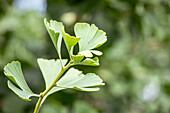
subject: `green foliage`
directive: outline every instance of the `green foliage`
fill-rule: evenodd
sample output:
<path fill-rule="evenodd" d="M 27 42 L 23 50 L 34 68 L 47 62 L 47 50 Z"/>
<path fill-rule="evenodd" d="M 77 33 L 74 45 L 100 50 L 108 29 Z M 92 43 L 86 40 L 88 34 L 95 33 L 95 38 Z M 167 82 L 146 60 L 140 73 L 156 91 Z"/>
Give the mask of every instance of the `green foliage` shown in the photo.
<path fill-rule="evenodd" d="M 73 54 L 73 48 L 77 43 L 80 39 L 80 37 L 76 38 L 78 37 L 71 36 L 64 31 L 64 27 L 62 30 L 63 38 L 65 42 L 66 46 L 70 56 Z"/>
<path fill-rule="evenodd" d="M 98 88 L 96 87 L 98 86 L 102 86 L 105 84 L 101 82 L 103 82 L 98 76 L 93 73 L 89 73 L 85 75 L 83 74 L 82 73 L 82 72 L 77 70 L 73 68 L 71 68 L 57 83 L 58 87 L 56 88 L 69 88 L 78 90 L 83 91 L 89 91 L 87 92 L 93 91 L 97 91 L 100 89 Z"/>
<path fill-rule="evenodd" d="M 51 85 L 53 81 L 57 76 L 62 69 L 62 67 L 59 60 L 53 60 L 55 59 L 50 60 L 44 59 L 38 59 L 37 61 L 41 70 L 45 81 L 46 87 L 46 89 Z M 65 65 L 67 62 L 67 60 L 62 60 L 62 64 Z"/>
<path fill-rule="evenodd" d="M 49 34 L 52 40 L 54 45 L 57 50 L 60 60 L 61 60 L 61 49 L 62 37 L 62 33 L 61 29 L 65 26 L 60 22 L 59 22 L 51 20 L 49 24 L 47 21 L 47 19 L 44 19 L 44 23 Z"/>
<path fill-rule="evenodd" d="M 30 99 L 28 99 L 32 96 L 34 96 L 33 92 L 31 91 L 26 82 L 23 76 L 20 63 L 19 62 L 15 62 L 13 61 L 12 63 L 8 64 L 4 67 L 4 71 L 5 75 L 9 78 L 17 85 L 18 85 L 18 87 L 22 88 L 20 89 L 18 88 L 9 81 L 8 82 L 8 87 L 13 91 L 21 98 L 26 101 L 30 101 Z"/>
<path fill-rule="evenodd" d="M 99 64 L 99 62 L 98 57 L 94 57 L 93 59 L 89 58 L 87 58 L 84 60 L 80 62 L 74 64 L 85 65 L 94 66 L 98 66 Z"/>
<path fill-rule="evenodd" d="M 103 30 L 98 30 L 98 29 L 93 23 L 90 27 L 90 25 L 86 23 L 77 23 L 74 28 L 75 33 L 77 37 L 81 37 L 81 40 L 79 42 L 79 54 L 82 55 L 86 56 L 87 57 L 93 57 L 92 53 L 96 54 L 97 55 L 101 55 L 101 52 L 92 50 L 93 49 L 94 49 L 101 46 L 103 44 L 107 41 L 107 39 L 105 35 L 105 32 L 101 31 Z"/>
<path fill-rule="evenodd" d="M 39 110 L 41 105 L 49 95 L 58 91 L 65 89 L 75 89 L 81 91 L 86 91 L 88 92 L 97 91 L 100 89 L 96 86 L 103 86 L 104 84 L 101 78 L 95 74 L 93 73 L 88 73 L 85 75 L 80 71 L 76 69 L 72 68 L 70 69 L 64 74 L 65 71 L 71 66 L 79 64 L 84 65 L 89 65 L 94 66 L 99 65 L 98 57 L 92 58 L 94 59 L 86 58 L 85 60 L 81 61 L 86 54 L 82 56 L 83 55 L 73 55 L 73 49 L 73 48 L 78 42 L 81 39 L 85 41 L 89 38 L 88 37 L 84 37 L 85 35 L 89 36 L 93 35 L 92 36 L 90 41 L 88 41 L 90 45 L 86 44 L 88 51 L 94 48 L 96 48 L 102 45 L 106 40 L 105 34 L 103 31 L 99 30 L 95 26 L 95 32 L 81 32 L 83 33 L 82 37 L 78 37 L 70 36 L 69 34 L 65 33 L 63 25 L 61 22 L 53 21 L 52 19 L 49 24 L 45 18 L 44 22 L 48 32 L 59 55 L 60 60 L 61 61 L 52 59 L 53 60 L 42 59 L 38 59 L 38 63 L 43 75 L 45 82 L 46 88 L 44 92 L 39 95 L 34 94 L 30 89 L 27 84 L 23 76 L 20 63 L 16 61 L 14 61 L 5 66 L 4 71 L 5 75 L 21 88 L 22 89 L 20 89 L 15 86 L 9 81 L 8 82 L 8 87 L 12 90 L 20 97 L 24 100 L 29 101 L 31 96 L 35 96 L 39 97 L 39 101 L 37 103 L 34 113 L 38 113 Z M 70 57 L 70 61 L 71 62 L 67 63 L 67 59 L 63 60 L 60 53 L 61 49 L 61 46 L 62 36 L 64 40 Z M 78 27 L 80 28 L 74 27 L 76 28 L 76 32 L 81 36 L 80 32 L 78 31 L 87 30 L 85 29 L 90 30 L 87 28 Z M 74 26 L 89 25 L 85 23 L 80 23 Z M 78 46 L 83 47 L 84 45 L 81 41 Z M 82 52 L 81 48 L 79 52 Z M 95 51 L 94 53 L 99 53 Z M 91 45 L 96 45 L 94 46 Z"/>

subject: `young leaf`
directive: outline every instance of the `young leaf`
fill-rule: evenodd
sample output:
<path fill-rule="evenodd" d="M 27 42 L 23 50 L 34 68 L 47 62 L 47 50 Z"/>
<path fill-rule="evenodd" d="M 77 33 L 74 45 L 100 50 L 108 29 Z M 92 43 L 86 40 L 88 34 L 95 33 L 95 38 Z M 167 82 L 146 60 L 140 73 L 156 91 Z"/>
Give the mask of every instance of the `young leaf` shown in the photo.
<path fill-rule="evenodd" d="M 58 53 L 60 59 L 61 61 L 61 55 L 60 51 L 61 53 L 61 49 L 62 35 L 61 28 L 65 26 L 60 22 L 58 22 L 54 20 L 50 20 L 50 23 L 48 23 L 46 17 L 44 20 L 44 23 L 49 34 L 56 49 Z"/>
<path fill-rule="evenodd" d="M 85 55 L 72 55 L 73 63 L 76 63 L 74 64 L 79 63 L 83 60 L 84 56 Z"/>
<path fill-rule="evenodd" d="M 31 101 L 31 99 L 28 99 L 32 96 L 36 96 L 37 95 L 33 93 L 28 86 L 24 78 L 21 67 L 20 63 L 18 61 L 14 61 L 11 63 L 7 64 L 4 68 L 4 74 L 15 83 L 18 87 L 17 87 L 14 85 L 9 81 L 8 82 L 8 87 L 21 98 L 26 101 Z"/>
<path fill-rule="evenodd" d="M 100 89 L 96 86 L 102 86 L 105 84 L 101 82 L 103 82 L 103 81 L 100 77 L 93 73 L 89 73 L 85 75 L 83 74 L 81 73 L 83 72 L 76 70 L 78 69 L 71 68 L 57 83 L 57 87 L 66 88 L 74 89 L 82 91 L 97 91 Z"/>
<path fill-rule="evenodd" d="M 74 64 L 78 65 L 82 65 L 95 66 L 99 66 L 99 61 L 98 57 L 94 57 L 93 59 L 89 58 L 87 58 L 81 62 L 74 62 Z"/>
<path fill-rule="evenodd" d="M 81 37 L 81 40 L 79 42 L 79 51 L 81 55 L 82 51 L 88 51 L 93 52 L 89 50 L 91 50 L 101 46 L 103 44 L 107 41 L 106 34 L 104 31 L 100 30 L 98 30 L 98 29 L 93 23 L 90 27 L 90 25 L 86 23 L 77 23 L 74 28 L 74 29 L 76 36 L 77 37 Z M 87 57 L 89 57 L 89 54 L 83 54 Z M 99 55 L 101 54 L 100 52 Z M 98 56 L 98 53 L 97 54 Z"/>
<path fill-rule="evenodd" d="M 79 64 L 83 65 L 87 65 L 94 66 L 99 66 L 99 61 L 98 57 L 94 57 L 93 59 L 87 58 Z"/>
<path fill-rule="evenodd" d="M 64 26 L 62 29 L 62 33 L 66 46 L 70 56 L 72 55 L 73 49 L 73 45 L 74 47 L 81 38 L 79 37 L 70 36 L 69 34 L 64 31 Z"/>

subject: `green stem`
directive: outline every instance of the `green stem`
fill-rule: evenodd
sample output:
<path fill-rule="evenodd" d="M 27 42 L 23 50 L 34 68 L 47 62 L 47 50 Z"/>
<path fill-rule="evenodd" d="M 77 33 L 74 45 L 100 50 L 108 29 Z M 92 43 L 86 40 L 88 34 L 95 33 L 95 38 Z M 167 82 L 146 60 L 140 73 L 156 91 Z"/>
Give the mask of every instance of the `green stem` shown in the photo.
<path fill-rule="evenodd" d="M 37 103 L 35 108 L 34 113 L 38 113 L 39 110 L 41 106 L 41 103 L 43 99 L 42 97 L 39 97 L 39 99 Z"/>
<path fill-rule="evenodd" d="M 34 110 L 34 113 L 38 113 L 42 103 L 41 103 L 45 95 L 55 86 L 56 86 L 57 81 L 58 81 L 63 74 L 69 67 L 73 65 L 72 62 L 69 62 L 65 67 L 61 69 L 60 73 L 59 73 L 51 85 L 42 93 L 41 93 L 38 101 Z"/>

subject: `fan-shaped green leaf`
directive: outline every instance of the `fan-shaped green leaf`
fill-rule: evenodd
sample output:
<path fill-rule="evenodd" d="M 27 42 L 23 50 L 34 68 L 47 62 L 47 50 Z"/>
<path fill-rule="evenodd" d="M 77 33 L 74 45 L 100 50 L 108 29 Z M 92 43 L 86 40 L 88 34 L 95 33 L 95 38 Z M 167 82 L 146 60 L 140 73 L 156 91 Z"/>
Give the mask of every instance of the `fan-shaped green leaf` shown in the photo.
<path fill-rule="evenodd" d="M 104 85 L 104 83 L 102 83 L 102 79 L 100 79 L 97 75 L 93 74 L 91 74 L 83 75 L 82 72 L 77 70 L 78 69 L 70 68 L 63 77 L 59 79 L 59 81 L 57 83 L 57 87 L 53 87 L 45 96 L 42 102 L 51 94 L 61 90 L 69 88 L 84 91 L 96 91 L 100 89 L 95 87 L 98 86 Z M 43 74 L 45 80 L 46 86 L 46 88 L 48 88 L 57 76 L 59 72 L 60 72 L 62 68 L 60 63 L 59 60 L 52 60 L 42 59 L 38 59 L 38 63 Z M 63 64 L 66 64 L 67 60 L 62 60 Z"/>
<path fill-rule="evenodd" d="M 76 36 L 77 37 L 81 37 L 80 41 L 79 42 L 79 52 L 82 53 L 82 51 L 88 51 L 92 52 L 93 51 L 89 51 L 96 48 L 100 46 L 106 42 L 107 41 L 106 34 L 104 31 L 100 30 L 98 30 L 98 29 L 93 23 L 90 27 L 90 25 L 86 23 L 77 23 L 74 28 L 74 29 Z M 87 54 L 83 54 L 87 57 L 89 57 L 89 54 L 85 55 Z"/>
<path fill-rule="evenodd" d="M 50 86 L 61 70 L 62 68 L 60 61 L 58 60 L 51 59 L 51 60 L 39 58 L 37 61 L 41 71 L 43 75 L 45 81 L 46 89 Z M 66 88 L 61 88 L 53 87 L 45 96 L 43 99 L 42 104 L 46 98 L 51 94 L 55 92 Z M 62 64 L 65 65 L 67 62 L 66 58 L 65 60 L 62 60 Z"/>
<path fill-rule="evenodd" d="M 45 81 L 46 87 L 47 88 L 50 86 L 59 73 L 61 71 L 62 67 L 59 60 L 53 60 L 55 59 L 50 60 L 39 58 L 37 61 L 43 75 Z M 63 65 L 65 65 L 67 62 L 66 58 L 65 60 L 62 60 Z"/>
<path fill-rule="evenodd" d="M 77 42 L 82 38 L 78 37 L 71 36 L 64 31 L 64 26 L 62 29 L 62 33 L 66 46 L 70 56 L 72 55 L 73 47 L 74 46 L 78 43 Z"/>
<path fill-rule="evenodd" d="M 28 86 L 25 80 L 22 72 L 21 65 L 18 61 L 14 61 L 11 63 L 7 64 L 4 68 L 4 74 L 14 82 L 18 87 L 17 87 L 14 85 L 9 81 L 8 82 L 8 87 L 13 91 L 21 98 L 26 101 L 30 101 L 30 99 L 28 99 L 32 96 L 38 96 L 32 92 Z"/>
<path fill-rule="evenodd" d="M 100 89 L 96 86 L 102 86 L 105 84 L 101 82 L 103 82 L 103 81 L 100 77 L 93 73 L 89 73 L 85 75 L 83 74 L 81 73 L 83 72 L 76 70 L 78 69 L 71 68 L 57 83 L 57 87 L 65 88 L 69 88 L 78 90 L 83 91 L 97 91 Z"/>
<path fill-rule="evenodd" d="M 45 17 L 44 21 L 46 28 L 50 36 L 57 51 L 60 59 L 61 61 L 61 55 L 60 51 L 61 53 L 61 49 L 62 35 L 61 28 L 65 26 L 60 22 L 58 22 L 54 20 L 50 20 L 50 23 L 48 23 L 46 18 Z"/>

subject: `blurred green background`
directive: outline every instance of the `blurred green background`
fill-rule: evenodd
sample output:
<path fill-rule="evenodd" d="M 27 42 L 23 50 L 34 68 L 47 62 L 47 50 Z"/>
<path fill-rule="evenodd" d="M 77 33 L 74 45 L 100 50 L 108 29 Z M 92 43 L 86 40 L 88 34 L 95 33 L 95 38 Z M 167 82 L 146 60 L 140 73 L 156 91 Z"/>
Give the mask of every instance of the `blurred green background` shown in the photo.
<path fill-rule="evenodd" d="M 74 35 L 73 29 L 75 22 L 87 22 L 91 24 L 93 23 L 107 33 L 108 40 L 99 50 L 103 51 L 104 55 L 100 59 L 100 67 L 87 67 L 81 66 L 76 68 L 82 69 L 84 73 L 91 72 L 95 72 L 103 79 L 106 84 L 99 92 L 94 92 L 90 93 L 84 92 L 79 92 L 72 90 L 67 90 L 61 91 L 50 96 L 43 105 L 40 113 L 170 113 L 170 0 L 0 0 L 0 113 L 32 113 L 37 99 L 33 97 L 31 102 L 25 102 L 15 95 L 7 86 L 7 77 L 4 76 L 3 71 L 3 67 L 8 63 L 14 60 L 18 60 L 22 63 L 23 71 L 28 84 L 35 94 L 43 91 L 45 86 L 41 73 L 36 62 L 36 58 L 57 58 L 57 53 L 45 28 L 43 22 L 43 18 L 54 19 L 58 21 L 62 21 L 66 27 L 66 31 L 73 35 Z M 68 55 L 64 45 L 62 45 L 63 49 L 62 54 L 65 59 Z"/>

